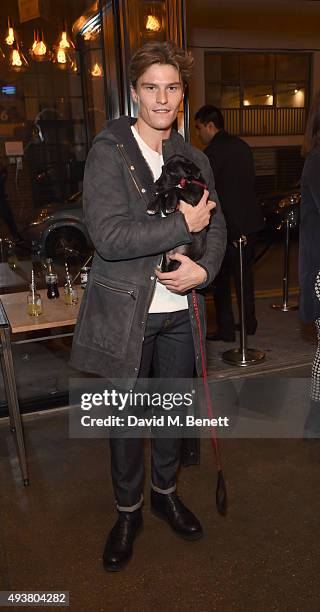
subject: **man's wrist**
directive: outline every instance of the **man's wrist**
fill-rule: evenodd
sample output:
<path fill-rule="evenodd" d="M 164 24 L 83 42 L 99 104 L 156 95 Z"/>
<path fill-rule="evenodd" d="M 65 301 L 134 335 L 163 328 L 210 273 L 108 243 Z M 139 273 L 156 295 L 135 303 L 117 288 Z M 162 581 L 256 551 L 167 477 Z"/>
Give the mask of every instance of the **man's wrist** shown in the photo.
<path fill-rule="evenodd" d="M 203 280 L 199 281 L 197 288 L 201 289 L 205 287 L 206 287 L 209 281 L 209 275 L 208 271 L 206 267 L 199 263 L 199 267 L 203 273 Z"/>
<path fill-rule="evenodd" d="M 206 270 L 200 266 L 201 267 L 202 277 L 200 281 L 200 284 L 202 284 L 206 282 L 207 280 L 208 275 L 207 274 Z"/>
<path fill-rule="evenodd" d="M 206 283 L 208 276 L 208 274 L 205 268 L 200 265 L 199 266 L 200 270 L 199 271 L 199 280 L 198 285 L 202 285 Z"/>

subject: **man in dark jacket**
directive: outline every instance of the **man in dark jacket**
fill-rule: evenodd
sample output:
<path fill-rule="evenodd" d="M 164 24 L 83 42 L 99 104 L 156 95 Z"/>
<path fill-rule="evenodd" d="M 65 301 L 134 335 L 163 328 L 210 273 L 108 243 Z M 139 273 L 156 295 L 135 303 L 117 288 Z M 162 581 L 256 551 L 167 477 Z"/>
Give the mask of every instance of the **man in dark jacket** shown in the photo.
<path fill-rule="evenodd" d="M 95 140 L 86 164 L 83 195 L 85 219 L 95 250 L 91 272 L 82 303 L 75 331 L 71 363 L 77 368 L 111 379 L 123 379 L 123 388 L 132 389 L 137 378 L 147 378 L 152 370 L 154 378 L 192 378 L 195 364 L 201 375 L 200 340 L 192 304 L 191 288 L 201 289 L 213 280 L 218 271 L 224 254 L 226 237 L 225 223 L 216 196 L 210 164 L 203 154 L 185 142 L 172 128 L 183 97 L 184 85 L 191 68 L 192 57 L 172 43 L 150 43 L 136 52 L 131 61 L 130 74 L 133 100 L 138 105 L 138 118 L 123 117 L 109 122 Z M 107 540 L 103 557 L 105 569 L 113 571 L 121 569 L 131 556 L 134 539 L 142 525 L 142 513 L 144 468 L 143 463 L 143 440 L 138 438 L 110 437 L 112 477 L 119 517 Z M 191 541 L 202 536 L 202 528 L 194 514 L 186 508 L 176 493 L 176 476 L 179 465 L 181 440 L 155 437 L 152 441 L 152 464 L 151 505 L 154 512 L 168 523 L 177 534 Z M 160 174 L 163 162 L 178 153 L 195 162 L 201 169 L 208 188 L 196 208 L 181 202 L 179 211 L 166 217 L 148 215 L 146 211 L 153 192 L 153 184 Z M 183 255 L 175 254 L 181 266 L 174 272 L 162 273 L 157 270 L 164 252 L 192 241 L 192 234 L 208 227 L 205 253 L 197 263 Z M 202 326 L 205 330 L 205 311 L 203 295 L 197 293 Z"/>
<path fill-rule="evenodd" d="M 253 279 L 252 266 L 254 258 L 256 235 L 262 229 L 264 224 L 262 212 L 256 198 L 254 161 L 250 147 L 244 141 L 237 137 L 229 134 L 224 130 L 224 119 L 219 109 L 209 104 L 199 109 L 195 116 L 195 126 L 200 139 L 206 146 L 204 152 L 208 157 L 214 174 L 216 189 L 226 221 L 227 231 L 227 250 L 220 271 L 214 282 L 214 299 L 218 332 L 207 337 L 211 340 L 235 341 L 235 329 L 236 329 L 232 307 L 231 294 L 231 277 L 234 278 L 238 302 L 240 297 L 240 285 L 237 241 L 241 236 L 246 240 L 245 255 L 245 308 L 247 333 L 254 334 L 257 326 L 255 312 Z"/>
<path fill-rule="evenodd" d="M 15 220 L 11 209 L 9 204 L 6 192 L 5 185 L 7 178 L 7 169 L 5 163 L 0 159 L 0 215 L 3 219 L 7 225 L 10 231 L 14 241 L 18 242 L 22 240 L 17 228 Z"/>

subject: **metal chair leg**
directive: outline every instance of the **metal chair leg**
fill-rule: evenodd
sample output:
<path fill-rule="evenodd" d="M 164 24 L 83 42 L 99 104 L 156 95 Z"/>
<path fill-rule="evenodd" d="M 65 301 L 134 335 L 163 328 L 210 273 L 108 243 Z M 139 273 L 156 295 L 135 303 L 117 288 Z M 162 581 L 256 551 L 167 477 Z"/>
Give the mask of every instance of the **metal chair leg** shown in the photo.
<path fill-rule="evenodd" d="M 2 326 L 0 329 L 0 335 L 2 347 L 2 354 L 1 358 L 2 368 L 9 410 L 11 431 L 14 431 L 16 436 L 19 459 L 24 485 L 27 486 L 29 482 L 27 463 L 21 416 L 18 401 L 15 377 L 11 347 L 10 334 L 9 327 Z"/>

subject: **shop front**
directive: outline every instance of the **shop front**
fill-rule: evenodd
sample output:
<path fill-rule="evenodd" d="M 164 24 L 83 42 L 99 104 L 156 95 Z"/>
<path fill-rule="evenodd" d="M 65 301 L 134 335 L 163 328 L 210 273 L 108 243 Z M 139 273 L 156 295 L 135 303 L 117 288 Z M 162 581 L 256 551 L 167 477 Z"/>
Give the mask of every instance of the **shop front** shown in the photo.
<path fill-rule="evenodd" d="M 2 295 L 29 291 L 33 269 L 36 291 L 42 291 L 42 315 L 37 316 L 39 323 L 53 305 L 47 294 L 48 271 L 58 275 L 59 301 L 64 301 L 64 286 L 67 282 L 65 262 L 72 280 L 90 257 L 90 239 L 83 224 L 81 194 L 85 160 L 95 135 L 101 130 L 105 121 L 123 114 L 135 115 L 137 110 L 131 100 L 128 67 L 131 55 L 138 47 L 151 40 L 174 40 L 185 47 L 184 0 L 119 0 L 95 2 L 80 0 L 66 2 L 49 0 L 4 0 L 0 9 L 1 31 L 0 68 L 0 160 L 5 172 L 3 176 L 3 191 L 22 240 L 12 243 L 14 237 L 3 212 L 0 219 L 0 290 Z M 65 403 L 69 377 L 78 374 L 67 365 L 73 328 L 72 324 L 65 329 L 69 336 L 50 339 L 58 333 L 47 326 L 45 335 L 50 337 L 43 342 L 23 343 L 28 337 L 25 330 L 13 338 L 20 343 L 12 347 L 13 360 L 20 404 L 30 408 L 36 404 L 41 407 L 56 403 Z M 178 129 L 188 137 L 188 95 L 178 115 Z M 2 383 L 1 398 L 2 414 L 6 414 L 6 392 Z M 76 318 L 76 309 L 70 316 L 71 303 L 66 318 L 69 322 Z"/>

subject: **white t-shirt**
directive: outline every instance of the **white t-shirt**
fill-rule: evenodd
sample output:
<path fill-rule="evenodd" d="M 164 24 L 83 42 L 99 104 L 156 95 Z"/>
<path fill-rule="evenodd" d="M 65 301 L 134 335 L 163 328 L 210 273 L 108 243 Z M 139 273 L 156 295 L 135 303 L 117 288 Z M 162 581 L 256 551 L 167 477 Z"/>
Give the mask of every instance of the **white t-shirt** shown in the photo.
<path fill-rule="evenodd" d="M 188 308 L 188 303 L 187 296 L 176 294 L 168 290 L 164 285 L 157 281 L 155 287 L 153 296 L 148 313 L 156 313 L 180 311 Z M 163 156 L 148 146 L 140 136 L 133 125 L 131 127 L 132 132 L 137 142 L 142 154 L 151 170 L 155 181 L 160 177 L 163 164 Z"/>

